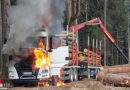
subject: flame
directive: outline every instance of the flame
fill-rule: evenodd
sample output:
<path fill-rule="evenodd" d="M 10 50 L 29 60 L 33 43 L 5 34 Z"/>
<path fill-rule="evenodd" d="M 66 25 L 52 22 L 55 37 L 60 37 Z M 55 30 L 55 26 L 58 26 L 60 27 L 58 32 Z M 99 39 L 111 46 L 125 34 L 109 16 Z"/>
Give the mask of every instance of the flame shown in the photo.
<path fill-rule="evenodd" d="M 57 86 L 62 86 L 66 84 L 61 80 L 62 76 L 61 71 L 62 73 L 63 69 L 62 67 L 60 70 L 59 76 L 58 74 L 59 81 L 57 82 Z"/>
<path fill-rule="evenodd" d="M 57 82 L 57 86 L 61 86 L 66 84 L 62 81 L 58 81 L 60 82 Z"/>
<path fill-rule="evenodd" d="M 49 82 L 38 82 L 38 87 L 43 86 L 48 86 L 46 87 L 50 86 Z"/>
<path fill-rule="evenodd" d="M 42 49 L 34 49 L 33 51 L 35 59 L 35 67 L 38 68 L 39 68 L 46 65 L 50 65 L 50 62 L 49 53 L 42 52 L 44 51 L 42 50 L 43 49 L 45 49 L 45 47 L 43 43 L 43 40 L 41 38 L 38 44 L 38 47 L 41 48 L 42 48 Z"/>
<path fill-rule="evenodd" d="M 49 53 L 45 53 L 42 49 L 43 49 L 45 50 L 45 45 L 44 47 L 43 41 L 41 38 L 38 44 L 38 48 L 34 49 L 33 51 L 35 59 L 35 67 L 38 68 L 45 66 L 50 66 L 50 58 Z M 38 87 L 41 86 L 50 86 L 50 83 L 48 82 L 38 82 Z M 59 86 L 65 85 L 65 83 L 63 81 L 59 80 L 56 85 Z M 58 78 L 61 78 L 61 74 L 59 72 Z M 41 48 L 41 49 L 37 49 L 40 48 Z"/>
<path fill-rule="evenodd" d="M 41 38 L 38 44 L 38 47 L 44 49 L 45 49 L 45 47 L 43 43 L 43 40 Z"/>

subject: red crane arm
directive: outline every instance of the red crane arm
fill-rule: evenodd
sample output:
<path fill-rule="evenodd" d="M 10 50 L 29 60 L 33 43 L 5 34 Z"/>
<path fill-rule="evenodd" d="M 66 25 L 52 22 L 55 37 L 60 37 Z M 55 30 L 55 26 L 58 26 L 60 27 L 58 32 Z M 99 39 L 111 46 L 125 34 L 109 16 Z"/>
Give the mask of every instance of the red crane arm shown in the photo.
<path fill-rule="evenodd" d="M 71 26 L 69 29 L 71 32 L 74 27 L 74 32 L 78 31 L 78 30 L 83 28 L 88 24 L 93 24 L 93 23 L 98 21 L 98 18 L 94 18 L 96 19 L 93 19 L 89 21 L 79 24 L 75 26 Z"/>
<path fill-rule="evenodd" d="M 89 21 L 79 24 L 75 26 L 72 26 L 68 29 L 71 31 L 72 31 L 74 27 L 74 32 L 75 32 L 83 28 L 87 25 L 90 24 L 94 24 L 96 22 L 101 24 L 99 25 L 101 30 L 106 37 L 113 43 L 115 43 L 115 40 L 114 39 L 106 29 L 103 25 L 100 19 L 98 18 L 94 18 L 96 19 L 93 19 Z"/>
<path fill-rule="evenodd" d="M 96 19 L 93 19 L 89 21 L 79 24 L 75 26 L 71 26 L 69 29 L 69 31 L 73 31 L 74 28 L 74 32 L 75 32 L 83 28 L 87 25 L 97 23 L 99 23 L 99 28 L 100 26 L 101 32 L 114 44 L 112 45 L 116 45 L 115 46 L 118 50 L 124 57 L 128 62 L 128 58 L 126 56 L 117 44 L 116 44 L 114 39 L 103 25 L 101 20 L 98 18 L 94 18 Z"/>

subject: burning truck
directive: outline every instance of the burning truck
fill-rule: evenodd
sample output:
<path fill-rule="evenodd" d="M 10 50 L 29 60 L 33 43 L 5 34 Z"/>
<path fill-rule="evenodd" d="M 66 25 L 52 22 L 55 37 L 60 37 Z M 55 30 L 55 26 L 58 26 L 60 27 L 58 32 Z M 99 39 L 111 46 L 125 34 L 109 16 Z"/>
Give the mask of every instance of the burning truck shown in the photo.
<path fill-rule="evenodd" d="M 76 81 L 81 77 L 90 77 L 96 78 L 96 76 L 98 72 L 100 69 L 100 67 L 89 67 L 88 69 L 88 63 L 83 61 L 78 60 L 78 49 L 77 44 L 75 41 L 74 36 L 75 38 L 74 33 L 68 31 L 63 34 L 49 36 L 48 33 L 48 29 L 47 31 L 44 27 L 43 29 L 38 32 L 37 32 L 27 39 L 38 39 L 35 41 L 38 41 L 36 47 L 22 48 L 21 49 L 23 53 L 22 53 L 15 55 L 15 57 L 10 59 L 9 62 L 8 68 L 9 70 L 9 78 L 14 84 L 21 83 L 35 82 L 39 84 L 46 85 L 55 85 L 57 86 L 64 85 L 64 82 L 69 81 Z M 72 45 L 68 44 L 71 43 L 72 43 Z M 73 36 L 73 37 L 69 37 L 72 36 Z"/>
<path fill-rule="evenodd" d="M 29 82 L 47 82 L 53 85 L 57 85 L 59 81 L 60 82 L 61 82 L 63 78 L 62 79 L 63 71 L 65 70 L 62 70 L 63 66 L 67 65 L 69 61 L 66 59 L 69 58 L 67 40 L 67 36 L 65 35 L 61 35 L 49 36 L 47 30 L 43 29 L 43 31 L 36 32 L 32 37 L 29 37 L 29 39 L 37 38 L 38 44 L 37 42 L 37 47 L 25 48 L 21 48 L 22 51 L 23 49 L 24 54 L 16 55 L 13 59 L 12 57 L 9 61 L 8 69 L 9 67 L 9 79 L 10 79 L 15 83 L 24 82 L 22 83 Z M 64 79 L 66 80 L 69 80 L 72 76 L 72 70 L 67 70 L 68 74 L 68 78 Z M 69 74 L 69 73 L 71 73 L 71 77 Z M 65 71 L 64 74 L 66 73 L 67 76 L 67 74 Z M 12 60 L 15 59 L 17 60 Z M 27 53 L 29 54 L 26 54 Z M 21 60 L 18 60 L 19 59 Z"/>
<path fill-rule="evenodd" d="M 78 25 L 69 27 L 65 32 L 66 33 L 62 33 L 61 30 L 65 30 L 63 28 L 63 20 L 64 12 L 66 7 L 65 7 L 67 0 L 15 0 L 18 1 L 17 5 L 10 8 L 9 12 L 10 30 L 7 41 L 3 48 L 4 53 L 9 55 L 8 70 L 9 75 L 9 79 L 15 84 L 19 83 L 34 82 L 38 82 L 39 84 L 48 85 L 55 85 L 59 86 L 65 84 L 62 82 L 67 81 L 77 81 L 80 77 L 84 77 L 88 76 L 89 79 L 91 77 L 96 78 L 97 74 L 100 69 L 101 63 L 101 51 L 100 54 L 100 62 L 98 67 L 97 62 L 97 53 L 95 59 L 96 64 L 90 65 L 89 58 L 90 56 L 89 47 L 88 48 L 87 55 L 87 61 L 83 61 L 78 59 L 78 41 L 77 41 L 75 32 L 83 28 L 87 25 L 98 25 L 103 33 L 110 41 L 120 52 L 128 62 L 128 59 L 119 47 L 115 42 L 114 38 L 113 38 L 103 25 L 101 20 L 98 18 L 93 19 L 89 21 L 79 24 Z M 90 42 L 88 39 L 88 45 L 88 47 Z M 97 44 L 96 46 L 96 54 L 97 52 Z M 94 51 L 92 53 L 94 56 Z"/>
<path fill-rule="evenodd" d="M 77 26 L 71 27 L 66 29 L 65 33 L 62 33 L 61 30 L 64 30 L 62 24 L 63 26 L 63 18 L 65 9 L 65 5 L 67 1 L 68 0 L 17 0 L 18 4 L 17 5 L 10 8 L 9 12 L 10 30 L 6 44 L 5 44 L 3 49 L 4 53 L 9 55 L 8 70 L 9 75 L 9 79 L 15 84 L 20 83 L 33 82 L 37 82 L 41 84 L 48 85 L 63 85 L 65 80 L 66 81 L 76 81 L 81 77 L 91 76 L 95 78 L 100 67 L 96 66 L 88 67 L 88 62 L 86 62 L 78 60 L 78 43 L 76 39 L 76 35 L 73 33 L 86 26 L 87 24 L 97 22 L 98 19 L 90 21 L 84 23 Z"/>
<path fill-rule="evenodd" d="M 51 84 L 54 85 L 58 84 L 58 82 L 62 83 L 62 73 L 67 73 L 63 71 L 66 70 L 68 74 L 66 74 L 69 80 L 69 75 L 68 75 L 70 71 L 69 69 L 63 69 L 62 67 L 68 64 L 68 57 L 69 57 L 67 41 L 67 35 L 58 35 L 56 34 L 61 34 L 61 30 L 63 30 L 63 25 L 62 27 L 64 17 L 64 13 L 66 6 L 67 0 L 16 0 L 16 5 L 10 7 L 9 10 L 9 19 L 10 29 L 7 41 L 3 48 L 3 52 L 9 56 L 8 69 L 9 75 L 9 79 L 15 84 L 19 83 L 20 82 L 24 83 L 27 82 L 46 82 Z M 71 77 L 73 73 L 71 71 Z"/>

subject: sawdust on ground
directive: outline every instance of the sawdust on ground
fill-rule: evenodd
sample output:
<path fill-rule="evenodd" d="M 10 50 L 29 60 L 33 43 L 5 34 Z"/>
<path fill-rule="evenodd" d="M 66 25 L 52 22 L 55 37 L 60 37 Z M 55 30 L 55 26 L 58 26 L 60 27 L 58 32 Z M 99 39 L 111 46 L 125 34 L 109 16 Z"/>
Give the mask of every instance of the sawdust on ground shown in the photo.
<path fill-rule="evenodd" d="M 58 87 L 56 86 L 42 87 L 39 88 L 35 87 L 19 87 L 9 88 L 6 90 L 130 90 L 130 88 L 128 87 L 116 87 L 112 85 L 107 85 L 101 84 L 103 83 L 95 80 L 83 79 L 85 80 L 79 81 L 68 83 L 66 85 Z"/>
<path fill-rule="evenodd" d="M 105 85 L 101 82 L 95 80 L 89 79 L 85 79 L 87 78 L 83 79 L 85 80 L 79 81 L 68 83 L 66 85 L 58 87 L 56 86 L 42 87 L 39 88 L 35 87 L 17 87 L 9 88 L 6 90 L 130 90 L 130 87 L 116 87 L 112 85 Z M 102 68 L 112 68 L 123 67 L 127 66 L 126 67 L 128 66 L 129 68 L 130 64 L 123 64 L 125 65 L 120 65 L 110 66 L 106 66 Z"/>

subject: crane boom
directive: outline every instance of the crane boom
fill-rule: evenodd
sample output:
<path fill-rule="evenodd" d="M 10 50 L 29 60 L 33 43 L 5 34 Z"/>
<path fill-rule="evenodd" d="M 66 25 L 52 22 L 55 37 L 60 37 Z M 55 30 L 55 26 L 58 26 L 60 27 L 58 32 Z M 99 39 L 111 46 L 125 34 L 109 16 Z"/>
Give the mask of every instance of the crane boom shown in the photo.
<path fill-rule="evenodd" d="M 79 24 L 75 26 L 71 26 L 69 29 L 71 32 L 74 27 L 74 32 L 76 32 L 81 29 L 90 24 L 98 23 L 100 24 L 98 24 L 101 30 L 101 31 L 110 41 L 117 49 L 123 56 L 128 62 L 128 57 L 126 56 L 118 45 L 119 44 L 116 44 L 115 40 L 107 30 L 102 23 L 102 21 L 98 18 L 94 18 L 96 19 L 93 19 L 89 21 Z"/>

